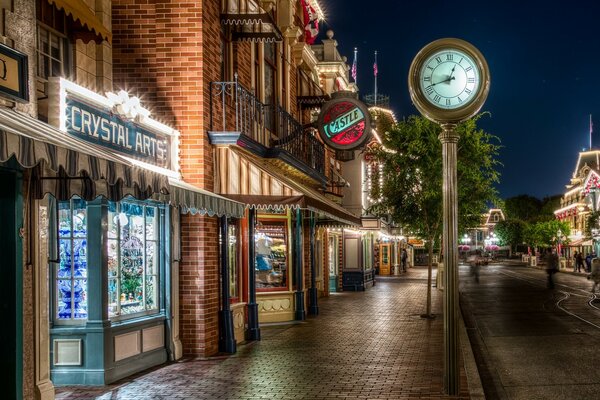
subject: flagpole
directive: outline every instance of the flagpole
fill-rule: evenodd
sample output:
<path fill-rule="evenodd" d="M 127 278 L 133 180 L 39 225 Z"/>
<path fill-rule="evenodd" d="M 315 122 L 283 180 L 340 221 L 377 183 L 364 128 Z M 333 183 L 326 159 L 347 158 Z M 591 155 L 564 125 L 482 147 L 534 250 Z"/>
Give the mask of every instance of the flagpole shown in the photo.
<path fill-rule="evenodd" d="M 377 51 L 375 51 L 374 56 L 375 56 L 374 69 L 374 105 L 377 106 L 377 77 L 378 73 L 377 60 Z"/>
<path fill-rule="evenodd" d="M 354 50 L 354 57 L 352 69 L 352 75 L 355 85 L 357 85 L 357 47 L 355 47 Z"/>
<path fill-rule="evenodd" d="M 589 145 L 589 150 L 593 149 L 592 148 L 592 139 L 593 127 L 592 118 L 592 114 L 590 114 L 590 126 L 589 141 L 590 147 Z"/>

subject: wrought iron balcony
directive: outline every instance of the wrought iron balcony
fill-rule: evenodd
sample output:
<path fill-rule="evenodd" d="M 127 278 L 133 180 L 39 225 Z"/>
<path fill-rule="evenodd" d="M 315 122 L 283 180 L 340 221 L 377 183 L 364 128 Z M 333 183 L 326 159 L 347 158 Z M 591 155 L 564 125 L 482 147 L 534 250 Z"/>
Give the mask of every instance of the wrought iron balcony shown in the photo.
<path fill-rule="evenodd" d="M 236 144 L 243 147 L 264 158 L 279 158 L 322 184 L 326 184 L 325 171 L 325 151 L 324 146 L 315 136 L 315 129 L 310 126 L 303 126 L 291 115 L 279 106 L 263 104 L 249 91 L 237 82 L 211 82 L 210 87 L 210 124 L 209 135 L 213 144 Z"/>

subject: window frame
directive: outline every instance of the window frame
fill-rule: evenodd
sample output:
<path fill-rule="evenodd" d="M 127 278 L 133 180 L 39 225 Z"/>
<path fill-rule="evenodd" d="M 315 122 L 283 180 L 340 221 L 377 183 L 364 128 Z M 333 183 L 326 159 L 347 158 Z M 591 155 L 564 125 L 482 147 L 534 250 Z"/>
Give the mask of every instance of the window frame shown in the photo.
<path fill-rule="evenodd" d="M 120 281 L 121 265 L 121 237 L 120 239 L 121 230 L 120 221 L 117 225 L 117 236 L 113 238 L 108 237 L 108 227 L 105 246 L 107 263 L 105 272 L 107 280 L 107 284 L 106 288 L 107 294 L 107 314 L 109 320 L 117 322 L 126 321 L 145 316 L 160 314 L 163 307 L 162 273 L 165 264 L 163 246 L 163 242 L 165 227 L 165 216 L 162 205 L 155 203 L 150 203 L 146 201 L 138 201 L 134 199 L 124 199 L 118 202 L 108 202 L 106 215 L 107 219 L 110 218 L 111 211 L 108 209 L 111 203 L 118 205 L 116 210 L 120 210 L 121 203 L 128 203 L 143 207 L 142 213 L 144 217 L 144 237 L 143 242 L 144 246 L 143 257 L 144 262 L 142 278 L 143 290 L 142 292 L 143 296 L 141 301 L 145 308 L 147 288 L 147 279 L 150 275 L 155 278 L 155 288 L 156 296 L 154 308 L 126 314 L 119 313 L 111 316 L 108 307 L 110 307 L 109 285 L 111 280 L 116 280 L 117 296 L 117 310 L 121 310 L 121 304 L 120 300 L 121 292 Z M 155 243 L 155 261 L 159 264 L 154 267 L 155 274 L 147 274 L 147 237 L 146 208 L 151 207 L 155 209 L 156 227 L 155 239 L 149 241 Z M 111 240 L 117 241 L 118 245 L 116 252 L 118 269 L 118 275 L 113 277 L 109 276 L 108 257 L 108 247 Z M 119 211 L 115 211 L 115 215 L 119 215 Z"/>
<path fill-rule="evenodd" d="M 286 211 L 286 214 L 281 216 L 274 214 L 257 214 L 256 219 L 257 225 L 255 228 L 255 234 L 257 234 L 260 228 L 257 226 L 262 222 L 271 223 L 275 222 L 284 224 L 285 228 L 285 239 L 286 249 L 285 253 L 286 257 L 286 274 L 285 276 L 286 282 L 285 286 L 266 288 L 258 288 L 258 274 L 255 272 L 256 294 L 279 292 L 287 292 L 291 291 L 293 286 L 291 281 L 292 281 L 291 273 L 293 268 L 292 235 L 292 226 L 290 213 Z M 256 269 L 256 259 L 251 265 Z M 256 250 L 254 254 L 258 254 Z"/>

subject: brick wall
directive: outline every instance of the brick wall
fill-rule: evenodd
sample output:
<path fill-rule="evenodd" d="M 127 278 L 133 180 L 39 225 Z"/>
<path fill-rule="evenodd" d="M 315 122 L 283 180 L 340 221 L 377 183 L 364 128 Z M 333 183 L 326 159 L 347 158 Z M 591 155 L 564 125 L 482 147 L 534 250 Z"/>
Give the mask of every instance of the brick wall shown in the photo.
<path fill-rule="evenodd" d="M 141 98 L 143 106 L 151 110 L 153 117 L 180 131 L 180 165 L 183 178 L 188 183 L 212 191 L 214 187 L 214 173 L 212 148 L 208 141 L 207 132 L 209 124 L 209 81 L 220 81 L 220 33 L 219 2 L 198 0 L 158 0 L 150 2 L 146 0 L 113 0 L 113 53 L 115 90 L 123 89 Z M 218 267 L 217 218 L 183 215 L 181 223 L 182 261 L 180 265 L 180 324 L 184 353 L 207 356 L 218 352 Z"/>
<path fill-rule="evenodd" d="M 217 239 L 218 233 L 217 218 L 197 215 L 188 215 L 182 215 L 181 227 L 182 247 L 182 259 L 180 265 L 180 327 L 184 353 L 188 355 L 201 355 L 208 356 L 218 352 L 218 322 L 219 300 L 219 271 Z"/>

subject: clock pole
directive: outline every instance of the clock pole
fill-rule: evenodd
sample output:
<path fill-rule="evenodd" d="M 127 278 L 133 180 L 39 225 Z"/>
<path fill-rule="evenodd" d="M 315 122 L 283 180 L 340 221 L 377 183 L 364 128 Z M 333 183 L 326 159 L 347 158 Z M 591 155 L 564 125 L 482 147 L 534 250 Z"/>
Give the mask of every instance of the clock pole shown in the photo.
<path fill-rule="evenodd" d="M 456 243 L 458 242 L 458 221 L 457 170 L 457 144 L 459 137 L 455 130 L 457 124 L 441 124 L 442 130 L 439 136 L 442 146 L 443 176 L 443 247 L 444 279 L 445 283 L 444 290 L 444 345 L 445 350 L 444 357 L 444 385 L 446 393 L 450 395 L 458 395 L 460 375 L 459 371 L 458 298 L 458 256 Z"/>
<path fill-rule="evenodd" d="M 425 117 L 441 126 L 442 130 L 439 136 L 442 146 L 443 176 L 443 233 L 444 297 L 444 385 L 445 393 L 452 396 L 459 395 L 459 344 L 458 325 L 459 321 L 458 300 L 458 204 L 457 181 L 457 143 L 460 137 L 456 131 L 457 124 L 470 118 L 477 114 L 486 100 L 490 86 L 490 75 L 486 60 L 476 47 L 464 40 L 453 38 L 444 38 L 429 43 L 415 56 L 409 70 L 409 92 L 415 106 Z M 463 71 L 463 85 L 454 87 L 458 90 L 450 97 L 448 91 L 437 93 L 433 86 L 442 83 L 450 85 L 458 80 L 455 75 L 456 65 L 460 65 Z M 454 63 L 453 67 L 437 75 L 437 81 L 433 80 L 436 63 L 427 65 L 435 59 L 438 65 L 443 63 L 441 57 L 442 52 L 446 52 L 447 62 Z M 460 56 L 460 61 L 456 62 L 450 57 L 453 53 Z M 452 104 L 451 98 L 457 98 L 459 103 Z M 447 98 L 443 107 L 440 101 L 443 97 Z M 473 71 L 471 76 L 465 74 L 469 71 Z M 463 54 L 465 63 L 461 64 Z M 426 88 L 423 83 L 430 84 Z"/>

